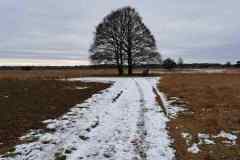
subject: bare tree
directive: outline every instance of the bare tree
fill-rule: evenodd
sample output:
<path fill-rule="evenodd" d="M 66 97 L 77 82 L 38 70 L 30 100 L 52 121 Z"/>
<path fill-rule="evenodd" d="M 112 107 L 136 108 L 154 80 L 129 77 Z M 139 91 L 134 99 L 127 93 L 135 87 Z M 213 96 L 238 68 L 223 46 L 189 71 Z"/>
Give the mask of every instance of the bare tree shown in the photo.
<path fill-rule="evenodd" d="M 134 8 L 128 7 L 124 7 L 112 12 L 104 18 L 102 22 L 97 26 L 95 34 L 94 42 L 90 49 L 91 54 L 90 58 L 94 63 L 103 64 L 115 64 L 118 66 L 119 74 L 123 74 L 123 65 L 128 65 L 128 74 L 132 74 L 132 66 L 135 64 L 148 64 L 154 62 L 160 63 L 161 59 L 160 54 L 156 50 L 156 45 L 155 40 L 149 29 L 143 23 L 141 18 Z"/>
<path fill-rule="evenodd" d="M 144 50 L 140 52 L 139 52 L 137 56 L 134 56 L 133 61 L 133 65 L 137 65 L 152 64 L 161 64 L 162 60 L 160 53 L 156 51 L 146 49 Z"/>

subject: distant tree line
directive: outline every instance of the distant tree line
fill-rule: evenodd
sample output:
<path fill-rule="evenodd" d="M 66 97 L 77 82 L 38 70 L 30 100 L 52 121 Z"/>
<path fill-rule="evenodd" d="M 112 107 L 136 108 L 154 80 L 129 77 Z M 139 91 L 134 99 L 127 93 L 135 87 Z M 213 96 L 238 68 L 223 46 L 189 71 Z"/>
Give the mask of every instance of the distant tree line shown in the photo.
<path fill-rule="evenodd" d="M 231 64 L 231 62 L 227 62 L 226 64 L 214 63 L 184 63 L 183 59 L 180 57 L 178 60 L 178 62 L 175 62 L 175 60 L 170 58 L 168 58 L 164 60 L 163 61 L 161 65 L 159 65 L 160 68 L 160 66 L 167 69 L 182 68 L 229 68 L 231 67 L 240 68 L 240 61 L 237 61 L 236 64 Z"/>
<path fill-rule="evenodd" d="M 214 63 L 185 63 L 182 61 L 183 63 L 176 62 L 172 59 L 171 58 L 167 58 L 160 63 L 144 64 L 137 64 L 132 66 L 135 68 L 164 68 L 169 69 L 180 68 L 240 68 L 240 61 L 235 62 L 237 63 L 231 64 L 230 62 L 224 63 L 226 64 Z M 95 65 L 86 65 L 66 66 L 0 66 L 0 70 L 23 70 L 27 71 L 32 70 L 46 70 L 64 69 L 100 69 L 111 68 L 115 68 L 117 67 L 116 64 L 97 64 Z M 127 68 L 128 67 L 127 65 L 123 65 L 123 68 Z"/>

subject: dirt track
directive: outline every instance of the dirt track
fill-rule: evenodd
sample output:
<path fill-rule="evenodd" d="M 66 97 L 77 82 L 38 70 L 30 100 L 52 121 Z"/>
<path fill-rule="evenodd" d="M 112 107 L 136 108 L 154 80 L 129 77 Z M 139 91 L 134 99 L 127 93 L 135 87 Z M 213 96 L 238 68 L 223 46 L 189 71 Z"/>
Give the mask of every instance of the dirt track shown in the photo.
<path fill-rule="evenodd" d="M 143 160 L 147 159 L 154 160 L 171 160 L 174 156 L 174 150 L 169 147 L 171 142 L 168 136 L 166 128 L 166 123 L 168 120 L 155 100 L 155 94 L 152 88 L 157 86 L 158 78 L 94 78 L 90 79 L 81 79 L 91 81 L 111 81 L 115 83 L 101 94 L 95 95 L 86 102 L 73 108 L 61 118 L 57 120 L 47 120 L 48 127 L 55 132 L 43 133 L 33 133 L 29 136 L 38 137 L 37 141 L 27 144 L 20 145 L 16 147 L 15 156 L 2 158 L 12 160 L 53 160 L 59 158 L 73 160 L 83 159 L 92 160 L 106 159 L 119 160 Z"/>

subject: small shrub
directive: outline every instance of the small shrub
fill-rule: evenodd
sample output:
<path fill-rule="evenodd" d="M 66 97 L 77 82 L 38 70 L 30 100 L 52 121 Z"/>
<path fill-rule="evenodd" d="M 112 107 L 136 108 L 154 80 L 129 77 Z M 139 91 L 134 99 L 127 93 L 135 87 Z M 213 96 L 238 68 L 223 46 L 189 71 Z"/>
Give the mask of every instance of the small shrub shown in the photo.
<path fill-rule="evenodd" d="M 32 70 L 32 67 L 30 66 L 24 66 L 20 68 L 22 69 L 21 70 L 27 71 Z"/>
<path fill-rule="evenodd" d="M 173 59 L 169 58 L 167 58 L 167 59 L 163 61 L 163 67 L 170 70 L 174 68 L 176 68 L 177 64 L 176 63 Z"/>

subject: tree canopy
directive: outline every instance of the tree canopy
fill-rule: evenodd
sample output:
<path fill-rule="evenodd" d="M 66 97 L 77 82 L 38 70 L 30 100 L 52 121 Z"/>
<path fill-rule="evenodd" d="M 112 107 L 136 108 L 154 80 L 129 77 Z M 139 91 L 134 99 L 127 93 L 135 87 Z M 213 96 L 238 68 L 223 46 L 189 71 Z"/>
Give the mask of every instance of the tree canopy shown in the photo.
<path fill-rule="evenodd" d="M 142 21 L 142 19 L 139 15 L 134 8 L 129 7 L 125 7 L 113 11 L 105 17 L 101 23 L 97 25 L 95 34 L 94 41 L 90 48 L 91 55 L 90 56 L 91 61 L 95 64 L 116 64 L 121 75 L 123 72 L 123 65 L 128 65 L 128 73 L 132 75 L 132 66 L 140 64 L 157 64 L 161 62 L 161 55 L 157 52 L 156 43 L 154 37 L 149 30 Z"/>

